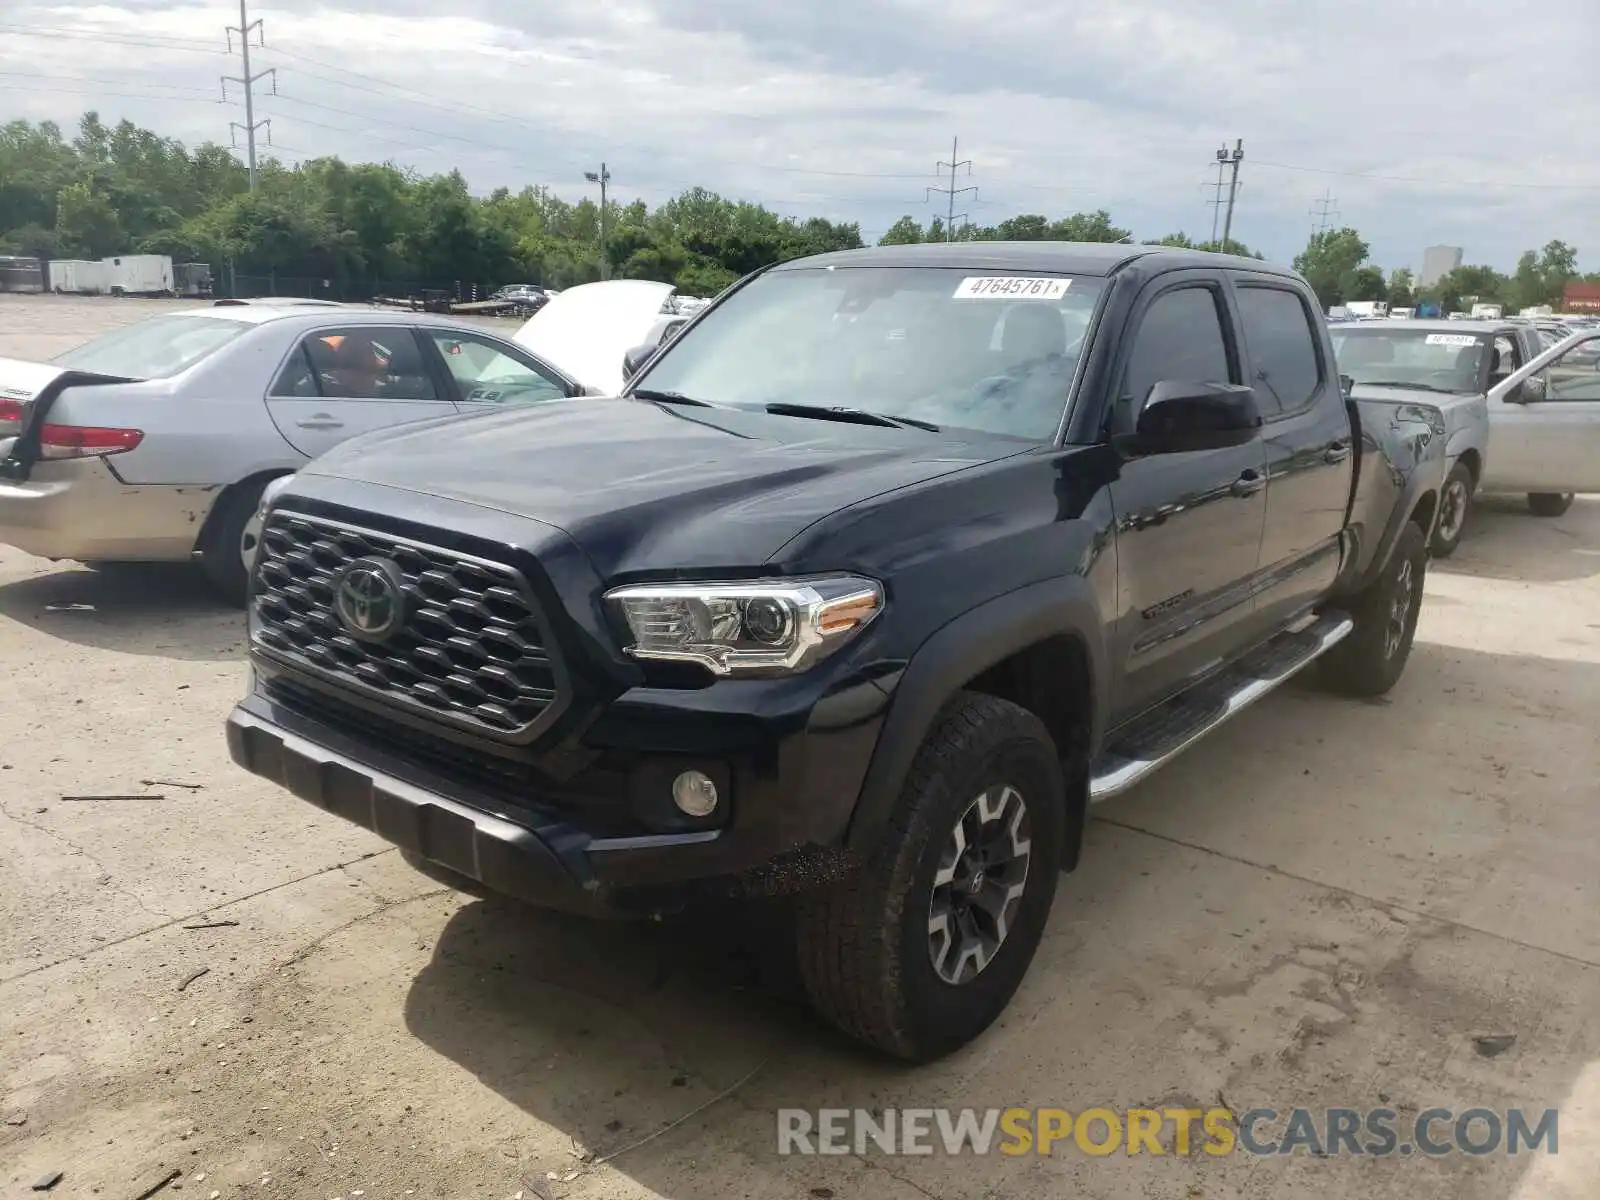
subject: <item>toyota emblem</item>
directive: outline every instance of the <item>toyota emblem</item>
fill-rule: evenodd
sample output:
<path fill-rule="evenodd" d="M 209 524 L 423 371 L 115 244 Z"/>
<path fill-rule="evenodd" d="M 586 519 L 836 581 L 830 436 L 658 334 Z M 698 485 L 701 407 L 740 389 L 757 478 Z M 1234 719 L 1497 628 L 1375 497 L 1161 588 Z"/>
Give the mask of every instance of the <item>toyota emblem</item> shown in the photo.
<path fill-rule="evenodd" d="M 345 629 L 354 637 L 369 642 L 384 642 L 402 627 L 406 619 L 404 582 L 399 567 L 388 559 L 364 558 L 351 563 L 340 575 L 335 586 L 334 609 Z"/>

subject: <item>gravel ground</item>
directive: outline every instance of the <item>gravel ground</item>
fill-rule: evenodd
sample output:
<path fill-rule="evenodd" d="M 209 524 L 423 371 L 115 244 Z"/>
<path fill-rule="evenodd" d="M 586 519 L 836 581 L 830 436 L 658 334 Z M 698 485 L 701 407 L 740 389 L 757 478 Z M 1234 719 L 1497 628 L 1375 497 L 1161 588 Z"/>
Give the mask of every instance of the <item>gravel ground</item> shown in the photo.
<path fill-rule="evenodd" d="M 0 548 L 0 1113 L 0 1195 L 15 1196 L 58 1169 L 57 1196 L 131 1200 L 175 1169 L 184 1196 L 507 1198 L 699 1196 L 857 1198 L 1145 1197 L 1592 1198 L 1600 1177 L 1600 626 L 1600 501 L 1546 522 L 1500 501 L 1481 508 L 1457 557 L 1432 567 L 1417 648 L 1400 687 L 1378 703 L 1343 702 L 1297 681 L 1132 794 L 1097 810 L 1083 868 L 1063 881 L 1047 941 L 1006 1019 L 979 1043 L 937 1065 L 913 1071 L 874 1060 L 823 1030 L 806 1014 L 758 913 L 706 926 L 598 925 L 454 896 L 412 873 L 379 841 L 233 768 L 221 724 L 243 684 L 241 623 L 180 569 L 113 578 Z M 1090 1155 L 1065 1142 L 1046 1157 L 779 1157 L 774 1113 L 779 1107 L 1210 1106 L 1353 1108 L 1560 1108 L 1559 1153 L 1441 1157 Z M 162 304 L 0 296 L 0 355 L 44 356 Z M 67 800 L 110 792 L 148 799 Z"/>

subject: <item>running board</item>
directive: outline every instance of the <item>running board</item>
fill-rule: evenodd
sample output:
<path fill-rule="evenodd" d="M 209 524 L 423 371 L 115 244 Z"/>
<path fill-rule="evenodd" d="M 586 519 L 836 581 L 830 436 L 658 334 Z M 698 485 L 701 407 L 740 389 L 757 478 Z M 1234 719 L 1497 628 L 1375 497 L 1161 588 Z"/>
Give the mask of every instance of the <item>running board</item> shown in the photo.
<path fill-rule="evenodd" d="M 1156 707 L 1113 735 L 1113 741 L 1091 766 L 1090 803 L 1102 801 L 1128 790 L 1243 709 L 1262 698 L 1348 636 L 1353 628 L 1352 618 L 1341 612 L 1326 610 L 1298 631 L 1293 627 L 1273 637 L 1244 658 Z"/>

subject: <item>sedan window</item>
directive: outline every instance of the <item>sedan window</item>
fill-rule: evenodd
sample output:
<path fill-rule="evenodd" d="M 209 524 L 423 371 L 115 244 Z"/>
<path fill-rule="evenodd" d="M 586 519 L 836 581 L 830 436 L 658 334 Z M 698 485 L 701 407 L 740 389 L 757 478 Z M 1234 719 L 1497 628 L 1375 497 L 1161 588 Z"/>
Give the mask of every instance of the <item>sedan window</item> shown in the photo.
<path fill-rule="evenodd" d="M 180 373 L 253 328 L 250 323 L 209 316 L 175 314 L 151 318 L 101 336 L 54 358 L 54 362 L 64 367 L 136 379 L 164 379 Z"/>
<path fill-rule="evenodd" d="M 484 404 L 513 404 L 534 403 L 566 398 L 568 388 L 553 371 L 539 369 L 531 358 L 513 354 L 510 348 L 489 338 L 447 329 L 431 329 L 426 331 L 438 350 L 457 385 L 462 402 Z"/>
<path fill-rule="evenodd" d="M 440 399 L 412 332 L 403 326 L 380 327 L 322 329 L 304 339 L 282 369 L 269 394 L 282 397 L 321 397 L 350 399 L 431 401 Z"/>

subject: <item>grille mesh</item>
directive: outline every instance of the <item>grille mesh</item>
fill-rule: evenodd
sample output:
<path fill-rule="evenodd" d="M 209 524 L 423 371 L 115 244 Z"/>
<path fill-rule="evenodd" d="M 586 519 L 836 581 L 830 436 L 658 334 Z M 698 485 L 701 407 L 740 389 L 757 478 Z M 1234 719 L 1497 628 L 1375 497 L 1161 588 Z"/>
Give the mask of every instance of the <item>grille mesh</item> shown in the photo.
<path fill-rule="evenodd" d="M 454 724 L 505 738 L 525 734 L 558 699 L 558 677 L 546 648 L 541 618 L 518 573 L 509 566 L 345 525 L 281 511 L 271 513 L 261 537 L 252 605 L 253 644 L 280 662 Z M 403 626 L 381 644 L 352 638 L 335 611 L 334 599 L 340 575 L 363 557 L 385 559 L 397 566 L 406 593 L 407 615 Z"/>

